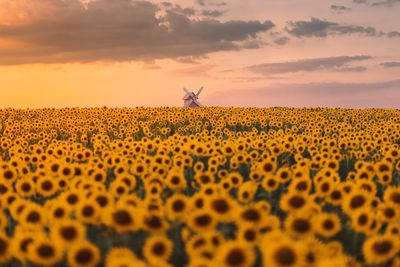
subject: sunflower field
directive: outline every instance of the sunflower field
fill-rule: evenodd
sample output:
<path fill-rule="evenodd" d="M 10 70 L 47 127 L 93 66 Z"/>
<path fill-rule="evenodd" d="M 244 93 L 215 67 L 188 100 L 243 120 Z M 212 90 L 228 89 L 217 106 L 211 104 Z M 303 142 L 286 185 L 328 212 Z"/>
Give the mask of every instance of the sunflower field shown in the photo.
<path fill-rule="evenodd" d="M 198 267 L 283 267 L 400 266 L 400 110 L 389 109 L 269 108 L 186 108 L 113 108 L 86 108 L 0 109 L 0 266 L 147 267 L 179 266 Z"/>

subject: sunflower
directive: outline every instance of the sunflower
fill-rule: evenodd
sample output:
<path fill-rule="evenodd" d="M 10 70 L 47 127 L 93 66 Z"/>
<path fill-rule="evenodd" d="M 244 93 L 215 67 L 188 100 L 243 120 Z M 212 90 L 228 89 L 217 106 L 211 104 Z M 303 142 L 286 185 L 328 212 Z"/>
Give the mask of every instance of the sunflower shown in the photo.
<path fill-rule="evenodd" d="M 281 197 L 279 204 L 281 210 L 286 211 L 298 211 L 306 207 L 309 203 L 309 199 L 306 194 L 302 193 L 294 192 L 288 192 Z"/>
<path fill-rule="evenodd" d="M 237 206 L 235 201 L 232 200 L 229 196 L 230 195 L 217 195 L 219 196 L 214 196 L 206 200 L 206 209 L 211 211 L 213 217 L 214 217 L 219 221 L 227 222 L 231 220 L 232 218 L 231 214 L 233 210 L 235 210 Z"/>
<path fill-rule="evenodd" d="M 196 192 L 189 200 L 189 205 L 191 210 L 197 210 L 205 208 L 206 201 L 207 199 L 204 193 Z"/>
<path fill-rule="evenodd" d="M 2 232 L 0 232 L 0 263 L 4 263 L 8 261 L 9 260 L 11 256 L 10 241 L 6 234 Z"/>
<path fill-rule="evenodd" d="M 216 265 L 226 267 L 249 267 L 253 265 L 255 261 L 255 252 L 251 248 L 247 247 L 244 243 L 236 241 L 227 242 L 218 250 L 217 254 Z"/>
<path fill-rule="evenodd" d="M 327 238 L 329 238 L 337 234 L 341 229 L 341 224 L 340 217 L 334 213 L 322 213 L 318 215 L 316 225 L 316 232 L 321 235 Z"/>
<path fill-rule="evenodd" d="M 17 179 L 17 172 L 13 169 L 15 168 L 8 168 L 6 169 L 0 169 L 0 179 L 5 182 L 9 184 L 12 184 L 15 179 Z"/>
<path fill-rule="evenodd" d="M 227 178 L 228 179 L 230 180 L 232 187 L 236 188 L 240 186 L 243 182 L 243 176 L 238 172 L 230 172 Z"/>
<path fill-rule="evenodd" d="M 175 194 L 167 200 L 166 207 L 167 211 L 167 215 L 170 220 L 176 220 L 176 219 L 180 220 L 184 219 L 184 216 L 187 212 L 189 207 L 188 206 L 188 200 L 186 196 L 185 195 Z"/>
<path fill-rule="evenodd" d="M 205 172 L 200 172 L 196 173 L 194 178 L 196 182 L 202 186 L 209 184 L 213 184 L 214 182 L 214 175 L 211 173 L 207 171 Z"/>
<path fill-rule="evenodd" d="M 93 224 L 95 225 L 100 223 L 100 215 L 98 206 L 94 200 L 90 199 L 86 199 L 86 200 L 80 202 L 77 206 L 75 210 L 75 217 L 81 222 L 87 224 Z"/>
<path fill-rule="evenodd" d="M 35 193 L 35 184 L 32 180 L 28 179 L 20 179 L 16 182 L 15 187 L 16 191 L 20 196 L 28 198 L 29 197 L 33 196 Z"/>
<path fill-rule="evenodd" d="M 19 260 L 20 262 L 24 263 L 28 256 L 28 247 L 32 244 L 35 239 L 42 239 L 46 238 L 46 234 L 40 229 L 36 228 L 35 230 L 29 229 L 30 230 L 25 229 L 25 228 L 21 230 L 21 227 L 16 227 L 14 235 L 11 244 L 11 250 L 12 256 Z"/>
<path fill-rule="evenodd" d="M 399 250 L 399 239 L 396 237 L 388 235 L 376 235 L 371 237 L 370 237 L 363 243 L 362 250 L 366 263 L 371 264 L 377 264 L 384 263 L 394 257 Z"/>
<path fill-rule="evenodd" d="M 388 223 L 397 221 L 399 219 L 400 215 L 400 211 L 396 205 L 390 202 L 388 203 L 384 203 L 381 205 L 380 206 L 378 210 L 378 215 L 379 219 L 383 222 L 388 222 Z"/>
<path fill-rule="evenodd" d="M 369 207 L 371 203 L 372 199 L 371 195 L 366 191 L 361 189 L 354 189 L 347 195 L 345 197 L 342 203 L 342 209 L 346 214 L 350 215 L 355 212 L 355 211 L 364 207 Z"/>
<path fill-rule="evenodd" d="M 24 224 L 31 226 L 44 226 L 47 220 L 45 211 L 44 211 L 43 207 L 37 204 L 32 203 L 32 204 L 27 205 L 23 210 L 19 218 L 19 223 Z"/>
<path fill-rule="evenodd" d="M 212 213 L 210 211 L 204 210 L 197 210 L 192 213 L 189 216 L 187 220 L 187 224 L 189 228 L 197 232 L 200 232 L 210 230 L 214 228 L 216 224 L 216 220 Z"/>
<path fill-rule="evenodd" d="M 394 204 L 398 207 L 400 207 L 400 187 L 396 186 L 397 187 L 391 186 L 389 186 L 385 191 L 383 196 L 383 200 L 387 203 L 390 202 Z"/>
<path fill-rule="evenodd" d="M 274 242 L 269 242 L 265 245 L 261 247 L 262 258 L 263 262 L 263 266 L 280 267 L 290 267 L 301 266 L 302 264 L 301 250 L 299 246 L 293 241 L 289 239 L 285 238 L 286 239 L 279 239 Z"/>
<path fill-rule="evenodd" d="M 341 187 L 336 186 L 338 187 L 332 189 L 326 198 L 325 198 L 327 202 L 333 205 L 337 205 L 337 206 L 341 205 L 342 202 L 344 198 L 344 194 L 345 194 L 341 188 Z"/>
<path fill-rule="evenodd" d="M 39 264 L 45 266 L 51 266 L 55 264 L 61 260 L 63 256 L 63 252 L 61 248 L 53 243 L 53 242 L 45 238 L 37 238 L 36 236 L 32 243 L 27 247 L 28 251 L 28 259 L 34 263 Z"/>
<path fill-rule="evenodd" d="M 93 267 L 97 265 L 100 260 L 100 252 L 99 248 L 95 245 L 87 241 L 83 242 L 80 242 L 70 248 L 67 254 L 67 260 L 71 267 Z"/>
<path fill-rule="evenodd" d="M 257 188 L 257 184 L 256 184 L 252 181 L 246 181 L 240 186 L 237 195 L 238 193 L 238 201 L 242 203 L 246 203 L 250 201 L 254 196 L 256 192 Z"/>
<path fill-rule="evenodd" d="M 62 247 L 68 247 L 72 246 L 78 242 L 80 242 L 86 238 L 86 228 L 80 223 L 76 221 L 72 220 L 63 220 L 53 226 L 50 230 L 51 238 L 58 244 Z"/>
<path fill-rule="evenodd" d="M 315 184 L 317 194 L 321 197 L 327 197 L 332 190 L 335 186 L 334 182 L 329 178 L 325 178 L 325 176 L 321 181 Z"/>
<path fill-rule="evenodd" d="M 71 207 L 66 206 L 64 202 L 57 200 L 53 201 L 52 201 L 51 205 L 46 211 L 48 215 L 48 219 L 50 224 L 53 224 L 61 221 L 65 219 L 69 218 L 71 209 L 69 208 Z"/>
<path fill-rule="evenodd" d="M 367 233 L 372 223 L 373 214 L 370 213 L 370 209 L 366 207 L 363 207 L 365 208 L 358 209 L 351 214 L 352 224 L 352 228 L 357 232 L 363 233 Z"/>
<path fill-rule="evenodd" d="M 239 227 L 237 235 L 237 239 L 239 242 L 241 241 L 247 244 L 252 245 L 256 244 L 259 238 L 260 234 L 261 233 L 257 230 L 259 229 L 254 228 L 254 225 L 250 223 L 243 223 L 245 224 L 240 224 Z"/>
<path fill-rule="evenodd" d="M 323 243 L 318 239 L 314 237 L 311 237 L 300 240 L 299 241 L 299 246 L 301 249 L 301 256 L 303 263 L 304 261 L 304 266 L 308 266 L 310 267 L 317 266 L 321 266 L 319 265 L 324 256 L 324 250 Z"/>
<path fill-rule="evenodd" d="M 289 235 L 299 238 L 303 238 L 308 236 L 312 236 L 315 230 L 315 225 L 314 220 L 307 215 L 308 214 L 303 215 L 290 213 L 288 217 L 285 219 L 284 226 Z"/>
<path fill-rule="evenodd" d="M 242 223 L 247 222 L 252 223 L 257 225 L 258 224 L 262 221 L 263 217 L 263 210 L 259 207 L 255 205 L 246 205 L 248 206 L 238 207 L 235 211 L 235 217 L 239 224 Z"/>
<path fill-rule="evenodd" d="M 269 176 L 274 173 L 277 167 L 276 164 L 276 162 L 271 161 L 271 159 L 270 158 L 261 162 L 259 169 L 264 176 Z"/>
<path fill-rule="evenodd" d="M 171 255 L 172 251 L 173 244 L 171 240 L 164 236 L 156 235 L 158 236 L 151 236 L 150 238 L 146 239 L 143 249 L 143 254 L 146 259 L 151 263 L 152 262 L 156 262 L 160 260 L 165 261 L 167 261 Z"/>
<path fill-rule="evenodd" d="M 36 183 L 36 192 L 45 197 L 49 197 L 53 195 L 57 192 L 58 188 L 56 183 L 55 183 L 53 178 L 44 176 L 39 178 Z"/>
<path fill-rule="evenodd" d="M 74 190 L 68 190 L 60 196 L 60 198 L 66 205 L 72 209 L 75 209 L 78 204 L 84 199 L 84 197 L 80 191 Z"/>
<path fill-rule="evenodd" d="M 288 190 L 292 192 L 304 193 L 308 194 L 311 189 L 312 185 L 312 183 L 311 179 L 304 177 L 305 178 L 301 178 L 293 180 L 293 182 L 289 184 Z"/>
<path fill-rule="evenodd" d="M 272 192 L 276 190 L 279 186 L 280 182 L 278 178 L 276 176 L 272 175 L 267 175 L 269 176 L 264 177 L 261 183 L 261 186 L 268 192 Z"/>
<path fill-rule="evenodd" d="M 107 209 L 104 213 L 102 220 L 105 224 L 116 229 L 117 232 L 120 233 L 131 231 L 135 231 L 138 227 L 140 218 L 142 216 L 140 211 L 131 207 L 127 206 L 122 206 L 114 209 L 112 208 Z"/>

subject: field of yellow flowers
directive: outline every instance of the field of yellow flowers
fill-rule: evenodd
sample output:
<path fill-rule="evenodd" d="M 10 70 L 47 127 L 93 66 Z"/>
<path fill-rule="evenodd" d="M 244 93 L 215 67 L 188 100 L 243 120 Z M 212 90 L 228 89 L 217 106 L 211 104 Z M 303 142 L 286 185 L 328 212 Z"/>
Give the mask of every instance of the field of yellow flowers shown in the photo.
<path fill-rule="evenodd" d="M 143 108 L 101 108 L 0 109 L 0 266 L 159 267 L 165 266 L 214 267 L 247 267 L 260 266 L 283 267 L 400 266 L 400 110 L 386 109 L 270 108 Z"/>

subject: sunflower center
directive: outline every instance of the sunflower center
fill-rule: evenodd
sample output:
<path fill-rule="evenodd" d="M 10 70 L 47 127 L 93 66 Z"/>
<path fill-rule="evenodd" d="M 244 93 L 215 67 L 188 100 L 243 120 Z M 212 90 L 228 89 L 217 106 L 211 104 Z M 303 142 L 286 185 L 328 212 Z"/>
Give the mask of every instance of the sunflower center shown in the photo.
<path fill-rule="evenodd" d="M 363 196 L 359 195 L 354 197 L 351 200 L 350 204 L 351 208 L 355 209 L 361 207 L 365 202 L 365 198 Z"/>
<path fill-rule="evenodd" d="M 385 254 L 389 252 L 392 249 L 393 245 L 390 241 L 384 241 L 380 242 L 376 242 L 373 246 L 373 250 L 378 254 Z"/>
<path fill-rule="evenodd" d="M 246 260 L 246 258 L 242 250 L 238 248 L 235 248 L 230 251 L 229 252 L 226 257 L 226 260 L 225 260 L 228 266 L 241 266 Z"/>
<path fill-rule="evenodd" d="M 86 206 L 82 209 L 82 213 L 84 217 L 91 217 L 94 213 L 95 211 L 93 207 L 91 206 Z"/>
<path fill-rule="evenodd" d="M 180 212 L 184 209 L 185 205 L 183 201 L 182 200 L 178 200 L 174 202 L 172 206 L 173 210 L 177 212 Z"/>
<path fill-rule="evenodd" d="M 224 213 L 228 211 L 229 209 L 229 207 L 226 201 L 222 199 L 217 199 L 212 202 L 212 205 L 213 209 L 219 213 Z"/>
<path fill-rule="evenodd" d="M 166 250 L 166 248 L 164 244 L 160 242 L 159 242 L 155 244 L 154 243 L 152 250 L 154 254 L 160 256 L 164 254 Z"/>
<path fill-rule="evenodd" d="M 258 221 L 260 219 L 260 215 L 257 211 L 253 209 L 248 209 L 250 210 L 246 210 L 242 215 L 243 218 L 248 221 Z"/>
<path fill-rule="evenodd" d="M 75 258 L 76 262 L 83 265 L 83 264 L 87 264 L 87 263 L 91 262 L 94 257 L 93 252 L 89 249 L 85 248 L 80 250 L 76 253 Z"/>
<path fill-rule="evenodd" d="M 48 245 L 42 245 L 38 247 L 37 250 L 38 255 L 43 258 L 50 258 L 54 256 L 55 252 L 53 247 Z"/>
<path fill-rule="evenodd" d="M 53 186 L 51 182 L 50 181 L 46 181 L 42 183 L 42 189 L 46 191 L 47 191 L 51 190 Z"/>
<path fill-rule="evenodd" d="M 293 223 L 293 228 L 294 228 L 296 232 L 303 233 L 304 233 L 308 232 L 311 226 L 309 221 L 305 219 L 296 219 Z"/>
<path fill-rule="evenodd" d="M 32 223 L 36 223 L 40 220 L 40 216 L 38 212 L 34 211 L 31 211 L 27 217 L 27 221 Z"/>
<path fill-rule="evenodd" d="M 108 199 L 106 197 L 102 196 L 98 196 L 96 199 L 97 203 L 102 207 L 106 206 L 108 203 Z"/>
<path fill-rule="evenodd" d="M 329 219 L 328 219 L 324 221 L 323 224 L 323 228 L 327 230 L 329 230 L 333 229 L 334 225 L 333 221 Z"/>
<path fill-rule="evenodd" d="M 132 219 L 131 215 L 126 211 L 120 210 L 122 211 L 119 211 L 115 212 L 113 217 L 115 222 L 116 222 L 120 225 L 127 225 L 131 224 L 133 220 Z"/>
<path fill-rule="evenodd" d="M 76 228 L 72 226 L 68 226 L 61 229 L 61 234 L 63 238 L 69 241 L 70 241 L 76 238 L 77 234 L 78 234 Z"/>
<path fill-rule="evenodd" d="M 289 266 L 294 264 L 296 260 L 296 256 L 293 250 L 287 247 L 282 247 L 284 248 L 281 248 L 275 253 L 274 258 L 276 262 L 283 266 Z"/>
<path fill-rule="evenodd" d="M 299 196 L 294 196 L 290 198 L 289 202 L 290 206 L 294 208 L 298 208 L 302 207 L 305 203 L 305 201 L 303 197 Z"/>

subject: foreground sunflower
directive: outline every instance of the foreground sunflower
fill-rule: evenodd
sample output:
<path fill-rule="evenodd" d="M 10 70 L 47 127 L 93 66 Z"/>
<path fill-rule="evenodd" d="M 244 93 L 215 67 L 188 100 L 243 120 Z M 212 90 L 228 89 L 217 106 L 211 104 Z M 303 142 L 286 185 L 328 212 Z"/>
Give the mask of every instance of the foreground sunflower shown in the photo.
<path fill-rule="evenodd" d="M 289 239 L 279 239 L 274 242 L 268 242 L 268 245 L 263 246 L 261 249 L 263 261 L 263 266 L 276 267 L 297 267 L 302 265 L 301 251 L 298 245 L 293 241 Z"/>
<path fill-rule="evenodd" d="M 10 241 L 8 237 L 4 233 L 0 233 L 0 263 L 3 263 L 7 262 L 11 255 L 10 250 L 11 252 L 10 245 Z"/>
<path fill-rule="evenodd" d="M 214 266 L 229 267 L 249 267 L 253 265 L 255 260 L 255 254 L 254 250 L 250 247 L 248 247 L 243 243 L 235 241 L 226 242 L 219 250 L 218 249 L 216 261 Z"/>
<path fill-rule="evenodd" d="M 100 252 L 99 248 L 95 245 L 91 243 L 86 241 L 87 242 L 81 242 L 71 247 L 67 254 L 67 259 L 70 266 L 75 267 L 92 267 L 96 266 L 100 259 Z"/>
<path fill-rule="evenodd" d="M 28 246 L 28 259 L 32 262 L 44 266 L 51 266 L 60 261 L 63 256 L 63 252 L 60 247 L 50 240 L 45 238 L 35 238 L 32 243 L 32 244 Z"/>
<path fill-rule="evenodd" d="M 77 221 L 71 220 L 63 220 L 55 225 L 50 229 L 52 240 L 62 247 L 68 247 L 72 246 L 78 242 L 80 242 L 86 238 L 86 228 L 82 224 Z"/>
<path fill-rule="evenodd" d="M 148 262 L 157 262 L 161 260 L 163 262 L 168 260 L 172 252 L 173 242 L 166 237 L 159 235 L 155 236 L 153 236 L 147 239 L 146 240 L 143 249 L 143 253 Z"/>
<path fill-rule="evenodd" d="M 362 249 L 363 254 L 367 263 L 370 264 L 379 264 L 384 263 L 391 259 L 398 253 L 399 249 L 399 240 L 397 237 L 389 235 L 376 235 L 367 239 L 364 243 Z"/>
<path fill-rule="evenodd" d="M 107 209 L 103 216 L 102 221 L 107 225 L 111 227 L 115 228 L 118 233 L 121 233 L 129 231 L 133 231 L 137 229 L 139 221 L 142 216 L 140 211 L 131 207 L 127 206 L 123 206 L 113 209 Z"/>

